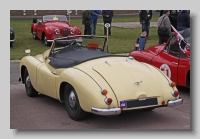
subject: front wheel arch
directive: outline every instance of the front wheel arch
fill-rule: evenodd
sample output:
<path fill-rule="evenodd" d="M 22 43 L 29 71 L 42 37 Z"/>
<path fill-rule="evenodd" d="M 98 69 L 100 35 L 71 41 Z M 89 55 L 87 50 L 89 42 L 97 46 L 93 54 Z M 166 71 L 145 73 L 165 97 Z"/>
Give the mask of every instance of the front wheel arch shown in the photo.
<path fill-rule="evenodd" d="M 70 85 L 70 84 L 66 82 L 62 82 L 60 86 L 59 94 L 60 96 L 60 102 L 63 103 L 64 103 L 64 95 L 65 87 L 67 87 L 69 92 L 72 87 L 72 85 Z"/>

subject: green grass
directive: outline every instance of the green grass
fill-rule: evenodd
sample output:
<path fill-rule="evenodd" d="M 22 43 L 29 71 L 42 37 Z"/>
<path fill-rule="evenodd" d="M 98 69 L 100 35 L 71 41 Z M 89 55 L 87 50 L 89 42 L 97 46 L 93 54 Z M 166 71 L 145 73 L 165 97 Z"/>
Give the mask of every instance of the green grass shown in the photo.
<path fill-rule="evenodd" d="M 26 49 L 31 49 L 31 55 L 36 55 L 41 53 L 48 49 L 49 49 L 49 47 L 44 45 L 43 41 L 38 40 L 34 40 L 30 31 L 32 20 L 10 20 L 10 26 L 14 29 L 16 41 L 13 43 L 13 47 L 10 48 L 10 60 L 19 60 L 24 56 L 26 55 L 24 51 Z M 109 52 L 114 54 L 119 53 L 128 53 L 132 51 L 136 40 L 140 35 L 141 33 L 141 27 L 137 28 L 128 28 L 112 27 L 112 35 L 108 37 L 110 38 L 108 40 Z M 152 45 L 154 45 L 158 43 L 158 38 L 155 27 L 151 27 L 149 37 L 152 39 L 147 41 L 146 48 L 147 48 Z M 131 17 L 117 17 L 113 18 L 113 22 L 139 22 L 139 17 L 135 17 L 129 16 Z M 84 27 L 82 24 L 81 18 L 74 18 L 70 19 L 70 24 L 73 25 L 78 26 L 82 31 L 83 33 Z M 96 32 L 97 32 L 97 35 L 103 35 L 103 25 L 98 24 Z M 158 19 L 158 17 L 156 16 L 154 16 L 151 21 L 155 23 Z M 102 17 L 99 17 L 98 22 L 98 23 L 102 23 Z"/>

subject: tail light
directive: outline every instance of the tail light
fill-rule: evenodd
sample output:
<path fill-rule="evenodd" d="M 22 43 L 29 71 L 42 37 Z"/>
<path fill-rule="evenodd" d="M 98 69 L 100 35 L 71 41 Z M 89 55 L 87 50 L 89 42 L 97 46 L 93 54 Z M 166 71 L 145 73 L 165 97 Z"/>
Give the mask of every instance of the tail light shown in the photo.
<path fill-rule="evenodd" d="M 105 98 L 105 102 L 108 106 L 109 105 L 112 103 L 112 99 L 110 98 Z"/>
<path fill-rule="evenodd" d="M 176 83 L 175 82 L 171 82 L 170 85 L 171 87 L 175 87 L 176 85 Z"/>
<path fill-rule="evenodd" d="M 102 95 L 106 96 L 108 92 L 106 91 L 108 90 L 103 89 L 101 92 Z"/>
<path fill-rule="evenodd" d="M 180 94 L 179 93 L 178 91 L 174 91 L 173 89 L 172 94 L 175 98 L 176 97 Z"/>

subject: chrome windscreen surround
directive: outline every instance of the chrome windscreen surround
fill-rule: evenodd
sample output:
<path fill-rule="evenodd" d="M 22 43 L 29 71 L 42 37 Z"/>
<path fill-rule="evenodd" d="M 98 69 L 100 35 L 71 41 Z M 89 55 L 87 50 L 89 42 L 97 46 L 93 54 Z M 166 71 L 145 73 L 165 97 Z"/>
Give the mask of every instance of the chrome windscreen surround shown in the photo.
<path fill-rule="evenodd" d="M 74 35 L 73 34 L 75 33 L 74 28 L 71 28 L 70 30 L 70 34 Z"/>
<path fill-rule="evenodd" d="M 121 109 L 119 108 L 103 109 L 97 108 L 92 107 L 91 111 L 93 114 L 107 116 L 113 115 L 117 115 L 121 114 Z"/>
<path fill-rule="evenodd" d="M 168 101 L 167 106 L 170 107 L 176 106 L 182 104 L 183 103 L 183 99 L 181 98 L 178 99 L 173 101 Z"/>

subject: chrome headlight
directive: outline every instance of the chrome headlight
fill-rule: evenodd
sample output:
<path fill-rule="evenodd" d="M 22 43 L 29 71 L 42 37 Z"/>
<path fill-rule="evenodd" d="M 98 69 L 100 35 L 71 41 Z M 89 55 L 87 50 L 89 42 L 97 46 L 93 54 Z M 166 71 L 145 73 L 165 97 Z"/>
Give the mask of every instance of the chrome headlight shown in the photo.
<path fill-rule="evenodd" d="M 70 30 L 70 34 L 74 34 L 74 28 L 71 28 Z"/>
<path fill-rule="evenodd" d="M 60 34 L 60 30 L 59 29 L 55 29 L 55 34 L 58 34 L 56 35 Z"/>

